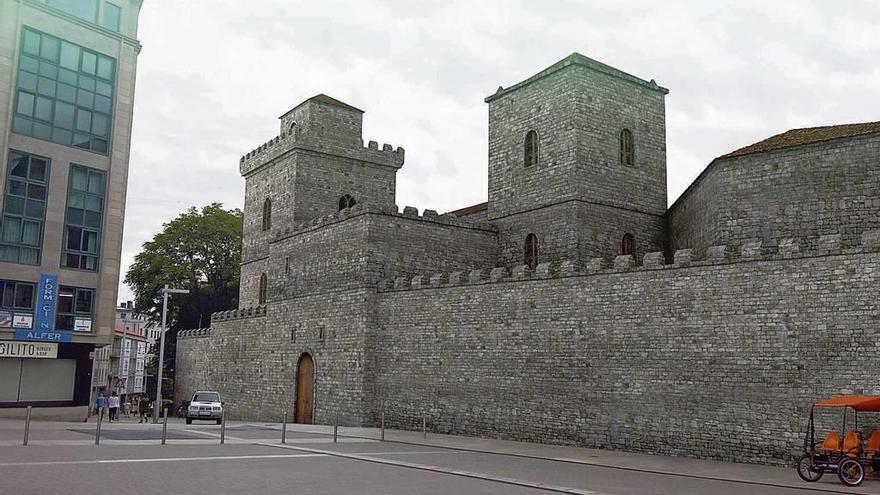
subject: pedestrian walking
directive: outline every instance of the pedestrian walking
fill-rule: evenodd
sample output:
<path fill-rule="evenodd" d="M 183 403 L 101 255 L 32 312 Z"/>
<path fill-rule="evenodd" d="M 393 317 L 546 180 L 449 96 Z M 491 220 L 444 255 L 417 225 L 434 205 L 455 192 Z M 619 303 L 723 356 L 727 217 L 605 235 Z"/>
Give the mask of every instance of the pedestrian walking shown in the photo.
<path fill-rule="evenodd" d="M 99 392 L 97 397 L 95 406 L 96 408 L 96 414 L 100 416 L 102 420 L 103 418 L 104 410 L 106 402 L 106 398 L 104 397 L 103 392 Z"/>
<path fill-rule="evenodd" d="M 108 399 L 109 415 L 109 421 L 111 422 L 115 419 L 117 419 L 117 413 L 120 403 L 120 399 L 115 391 L 110 395 L 112 396 Z"/>
<path fill-rule="evenodd" d="M 142 395 L 139 400 L 138 404 L 139 418 L 139 423 L 147 422 L 147 415 L 150 405 L 150 400 L 146 395 Z"/>

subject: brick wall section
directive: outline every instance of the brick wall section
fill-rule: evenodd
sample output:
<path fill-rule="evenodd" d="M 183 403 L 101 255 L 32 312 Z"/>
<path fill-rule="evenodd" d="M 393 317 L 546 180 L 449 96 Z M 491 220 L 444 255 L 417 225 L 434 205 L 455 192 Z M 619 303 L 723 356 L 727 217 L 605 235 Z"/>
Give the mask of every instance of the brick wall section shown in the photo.
<path fill-rule="evenodd" d="M 719 158 L 670 209 L 667 215 L 671 243 L 674 248 L 702 248 L 714 244 L 738 244 L 754 238 L 772 246 L 787 237 L 816 237 L 826 234 L 842 233 L 844 243 L 855 242 L 862 231 L 880 226 L 880 135 L 874 134 L 731 158 Z"/>
<path fill-rule="evenodd" d="M 271 244 L 271 253 L 266 270 L 269 276 L 269 301 L 323 291 L 375 286 L 382 278 L 409 277 L 441 271 L 495 265 L 497 240 L 494 227 L 449 216 L 440 216 L 429 210 L 419 217 L 417 209 L 407 208 L 400 214 L 394 209 L 375 208 L 359 205 L 352 209 L 323 217 L 311 223 L 298 225 L 288 233 L 281 233 L 276 241 Z M 259 274 L 250 272 L 251 280 L 258 280 Z M 247 287 L 253 287 L 257 282 L 248 282 Z"/>
<path fill-rule="evenodd" d="M 309 353 L 315 362 L 315 422 L 329 424 L 337 411 L 343 424 L 366 424 L 368 420 L 365 395 L 366 363 L 364 358 L 367 305 L 372 296 L 365 290 L 345 290 L 269 303 L 264 316 L 239 317 L 228 312 L 215 313 L 209 336 L 179 338 L 176 366 L 175 400 L 188 399 L 194 390 L 205 389 L 220 391 L 230 418 L 239 419 L 280 421 L 283 410 L 288 410 L 288 419 L 292 421 L 296 398 L 295 380 L 297 364 L 302 353 Z"/>
<path fill-rule="evenodd" d="M 791 460 L 802 441 L 800 434 L 812 401 L 840 393 L 880 394 L 875 375 L 880 359 L 873 349 L 880 336 L 876 323 L 880 315 L 873 289 L 880 283 L 880 253 L 839 252 L 789 260 L 780 255 L 752 262 L 738 257 L 723 263 L 646 269 L 621 274 L 612 269 L 592 275 L 386 292 L 380 294 L 376 330 L 376 395 L 387 402 L 386 420 L 391 427 L 419 428 L 419 410 L 427 409 L 431 431 L 773 464 Z"/>

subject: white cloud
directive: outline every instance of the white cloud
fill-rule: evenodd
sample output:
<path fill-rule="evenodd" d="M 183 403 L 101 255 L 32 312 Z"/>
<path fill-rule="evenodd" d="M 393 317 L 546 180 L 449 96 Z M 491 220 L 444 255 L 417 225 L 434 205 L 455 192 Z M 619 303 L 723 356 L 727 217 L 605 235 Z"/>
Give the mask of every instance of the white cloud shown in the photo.
<path fill-rule="evenodd" d="M 609 2 L 563 0 L 536 2 L 521 0 L 458 1 L 148 0 L 143 5 L 139 36 L 145 48 L 140 56 L 122 273 L 141 245 L 185 207 L 219 201 L 230 207 L 241 207 L 244 184 L 238 173 L 238 158 L 277 133 L 277 116 L 311 95 L 324 92 L 365 110 L 364 138 L 407 148 L 407 163 L 398 175 L 398 203 L 443 211 L 486 200 L 487 120 L 484 98 L 500 85 L 506 87 L 577 51 L 646 79 L 654 79 L 671 90 L 667 100 L 669 202 L 673 201 L 714 157 L 789 128 L 836 123 L 880 120 L 875 102 L 880 100 L 880 72 L 873 60 L 880 51 L 880 6 L 877 2 L 777 0 L 723 2 L 685 1 L 665 2 L 628 0 Z M 120 298 L 131 293 L 123 286 Z"/>

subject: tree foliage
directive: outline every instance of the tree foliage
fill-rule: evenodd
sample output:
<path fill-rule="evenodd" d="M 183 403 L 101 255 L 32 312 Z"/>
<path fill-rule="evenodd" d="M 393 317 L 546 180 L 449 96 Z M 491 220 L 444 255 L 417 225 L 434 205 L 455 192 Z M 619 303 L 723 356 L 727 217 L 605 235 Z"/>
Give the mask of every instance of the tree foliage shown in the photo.
<path fill-rule="evenodd" d="M 176 332 L 182 329 L 205 327 L 210 324 L 210 315 L 214 312 L 235 308 L 238 304 L 243 216 L 239 209 L 226 210 L 218 202 L 199 209 L 192 207 L 163 226 L 163 230 L 143 245 L 126 274 L 124 282 L 134 291 L 136 311 L 149 316 L 157 323 L 161 322 L 162 300 L 161 290 L 166 283 L 170 288 L 188 289 L 190 294 L 174 294 L 169 296 L 167 318 L 169 331 L 166 335 L 165 362 L 164 374 L 172 381 L 176 343 Z M 148 383 L 148 390 L 155 390 L 155 359 L 148 366 L 153 383 Z M 163 391 L 172 392 L 163 379 Z M 158 348 L 152 354 L 158 355 Z"/>

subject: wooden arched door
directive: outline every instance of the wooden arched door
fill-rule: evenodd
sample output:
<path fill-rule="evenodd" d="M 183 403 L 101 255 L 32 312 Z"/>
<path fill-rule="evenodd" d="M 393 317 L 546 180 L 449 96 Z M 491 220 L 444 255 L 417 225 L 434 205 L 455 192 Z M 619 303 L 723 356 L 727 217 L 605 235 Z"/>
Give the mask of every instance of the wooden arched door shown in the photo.
<path fill-rule="evenodd" d="M 314 394 L 314 363 L 312 357 L 306 353 L 300 357 L 297 367 L 296 386 L 296 398 L 295 423 L 311 424 L 313 420 Z"/>

